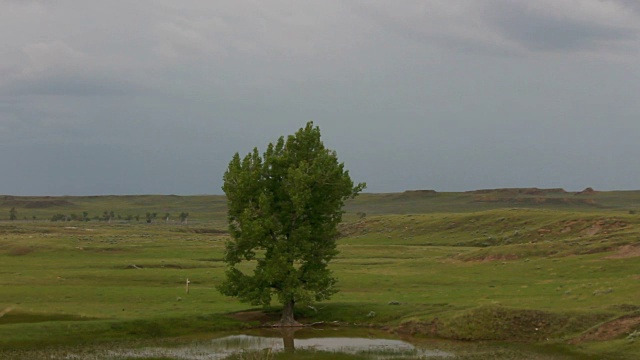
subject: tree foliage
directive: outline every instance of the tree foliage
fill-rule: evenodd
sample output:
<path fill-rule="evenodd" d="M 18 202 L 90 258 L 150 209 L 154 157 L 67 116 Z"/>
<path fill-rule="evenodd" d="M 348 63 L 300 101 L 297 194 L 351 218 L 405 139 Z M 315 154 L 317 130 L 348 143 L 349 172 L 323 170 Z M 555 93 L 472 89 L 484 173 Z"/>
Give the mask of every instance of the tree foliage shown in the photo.
<path fill-rule="evenodd" d="M 229 227 L 231 239 L 227 244 L 224 260 L 228 266 L 225 280 L 218 288 L 223 294 L 236 297 L 253 305 L 269 305 L 274 295 L 284 306 L 282 324 L 287 325 L 293 322 L 293 307 L 295 303 L 306 303 L 328 299 L 336 292 L 336 280 L 327 266 L 336 253 L 337 226 L 342 219 L 344 201 L 355 196 L 365 187 L 365 183 L 355 185 L 334 151 L 327 149 L 322 142 L 319 128 L 310 122 L 294 134 L 270 144 L 261 157 L 257 149 L 242 158 L 236 153 L 233 157 L 225 174 L 223 189 L 227 197 Z M 242 264 L 246 262 L 254 265 L 252 270 Z"/>

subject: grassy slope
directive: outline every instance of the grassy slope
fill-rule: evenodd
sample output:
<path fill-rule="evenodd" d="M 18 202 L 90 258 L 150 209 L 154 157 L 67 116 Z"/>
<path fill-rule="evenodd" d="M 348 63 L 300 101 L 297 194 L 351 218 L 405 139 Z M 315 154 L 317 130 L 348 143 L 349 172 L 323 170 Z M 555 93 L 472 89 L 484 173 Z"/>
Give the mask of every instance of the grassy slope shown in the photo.
<path fill-rule="evenodd" d="M 498 191 L 478 193 L 444 193 L 365 194 L 349 204 L 338 256 L 332 265 L 342 288 L 332 301 L 315 306 L 320 310 L 301 309 L 301 315 L 313 320 L 335 320 L 352 323 L 375 323 L 409 332 L 429 333 L 450 338 L 514 340 L 567 340 L 618 317 L 637 314 L 640 307 L 639 257 L 633 256 L 640 234 L 640 217 L 629 213 L 640 205 L 640 192 L 618 192 L 577 195 L 561 193 L 526 194 Z M 68 204 L 48 206 L 47 202 L 61 198 L 9 198 L 0 203 L 0 215 L 15 205 L 21 218 L 32 212 L 39 218 L 47 218 L 56 213 L 115 211 L 117 215 L 190 211 L 190 225 L 130 223 L 21 221 L 0 223 L 0 309 L 15 308 L 0 319 L 0 341 L 8 346 L 60 340 L 93 341 L 96 333 L 102 340 L 124 336 L 162 336 L 244 326 L 222 315 L 248 307 L 220 296 L 213 288 L 223 275 L 221 258 L 225 236 L 211 230 L 224 230 L 224 198 L 213 196 L 182 197 L 168 196 L 120 196 L 116 197 L 65 197 Z M 586 352 L 633 354 L 640 350 L 636 342 L 626 341 L 626 337 L 640 326 L 632 324 L 605 342 L 588 342 L 580 346 Z M 184 292 L 186 277 L 192 281 L 190 294 Z M 40 202 L 36 207 L 28 206 L 31 201 Z M 369 214 L 359 219 L 357 212 Z M 388 305 L 393 300 L 401 305 Z"/>
<path fill-rule="evenodd" d="M 518 208 L 541 208 L 584 212 L 605 210 L 622 211 L 636 210 L 640 212 L 640 191 L 620 191 L 598 192 L 587 194 L 549 191 L 542 189 L 497 189 L 495 190 L 483 190 L 458 193 L 435 193 L 415 191 L 407 191 L 403 193 L 375 194 L 363 194 L 348 204 L 347 210 L 354 213 L 363 212 L 370 214 L 404 214 L 427 213 L 472 212 L 513 207 Z"/>
<path fill-rule="evenodd" d="M 218 323 L 234 326 L 229 320 L 215 314 L 242 309 L 242 305 L 227 301 L 214 291 L 213 284 L 222 274 L 221 254 L 224 238 L 214 234 L 199 234 L 182 225 L 109 225 L 89 222 L 80 224 L 68 223 L 30 223 L 0 226 L 0 231 L 5 231 L 0 242 L 0 282 L 3 290 L 0 296 L 0 308 L 14 307 L 13 311 L 0 318 L 0 337 L 3 341 L 28 343 L 72 336 L 76 340 L 83 340 L 83 333 L 90 338 L 97 332 L 102 337 L 130 335 L 155 336 L 176 334 L 181 331 L 175 319 L 186 319 L 186 331 L 215 329 Z M 81 322 L 52 321 L 63 315 L 79 317 Z M 190 294 L 185 293 L 185 282 L 188 277 L 192 281 Z M 169 318 L 171 325 L 162 323 Z"/>

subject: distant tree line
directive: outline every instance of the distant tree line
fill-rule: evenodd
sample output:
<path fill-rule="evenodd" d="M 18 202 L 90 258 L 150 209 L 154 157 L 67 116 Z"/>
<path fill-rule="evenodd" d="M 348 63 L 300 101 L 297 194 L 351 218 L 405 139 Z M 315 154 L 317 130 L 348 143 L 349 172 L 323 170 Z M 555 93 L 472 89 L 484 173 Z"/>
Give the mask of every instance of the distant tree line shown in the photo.
<path fill-rule="evenodd" d="M 81 221 L 85 222 L 92 221 L 103 221 L 109 223 L 114 220 L 131 222 L 132 221 L 140 222 L 141 216 L 137 214 L 136 215 L 130 214 L 124 215 L 117 214 L 113 211 L 105 211 L 100 215 L 91 216 L 87 211 L 83 211 L 81 214 L 75 213 L 68 214 L 58 213 L 53 215 L 49 220 L 53 222 L 62 221 Z M 145 217 L 146 223 L 152 223 L 156 221 L 158 214 L 155 212 L 147 212 Z M 14 221 L 18 219 L 18 212 L 14 206 L 9 211 L 9 220 Z M 189 212 L 181 212 L 178 216 L 180 223 L 186 224 L 189 217 Z M 172 214 L 166 212 L 163 217 L 165 223 L 169 223 Z M 35 214 L 31 219 L 36 220 Z M 26 216 L 24 219 L 27 220 Z"/>

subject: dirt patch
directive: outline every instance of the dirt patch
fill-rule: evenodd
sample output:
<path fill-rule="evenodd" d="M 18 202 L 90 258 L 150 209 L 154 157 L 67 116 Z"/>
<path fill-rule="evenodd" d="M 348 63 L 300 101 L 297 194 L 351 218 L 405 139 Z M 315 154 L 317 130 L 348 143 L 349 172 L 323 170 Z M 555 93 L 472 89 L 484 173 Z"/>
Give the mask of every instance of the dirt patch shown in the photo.
<path fill-rule="evenodd" d="M 228 231 L 219 229 L 211 228 L 178 228 L 180 229 L 176 229 L 173 231 L 180 232 L 184 232 L 200 234 L 211 234 L 224 235 L 228 234 Z"/>
<path fill-rule="evenodd" d="M 124 253 L 128 251 L 126 248 L 120 247 L 77 247 L 78 250 L 89 251 L 99 253 L 112 253 L 116 254 L 120 253 Z"/>
<path fill-rule="evenodd" d="M 579 337 L 569 341 L 573 344 L 578 344 L 583 342 L 612 340 L 622 336 L 640 328 L 640 315 L 628 315 L 603 324 L 594 329 L 590 330 Z"/>
<path fill-rule="evenodd" d="M 516 260 L 519 258 L 518 255 L 514 254 L 493 254 L 485 257 L 481 259 L 478 260 L 481 262 L 486 262 L 503 261 L 507 261 Z"/>
<path fill-rule="evenodd" d="M 558 224 L 561 228 L 558 232 L 561 234 L 565 234 L 573 232 L 579 233 L 579 235 L 586 236 L 593 236 L 601 234 L 607 234 L 630 226 L 627 222 L 614 218 L 600 218 L 602 219 L 588 220 L 574 220 L 562 222 Z"/>
<path fill-rule="evenodd" d="M 636 257 L 640 257 L 640 246 L 625 245 L 625 246 L 620 247 L 616 253 L 612 255 L 606 257 L 603 259 L 619 259 Z"/>
<path fill-rule="evenodd" d="M 582 229 L 581 235 L 592 236 L 602 233 L 607 234 L 612 231 L 618 230 L 627 226 L 627 223 L 621 221 L 617 221 L 610 219 L 602 219 L 604 220 L 599 220 L 592 223 L 591 226 L 583 230 Z"/>
<path fill-rule="evenodd" d="M 13 256 L 23 256 L 31 253 L 35 251 L 35 248 L 23 246 L 19 246 L 11 248 L 10 248 L 8 252 L 8 255 Z"/>
<path fill-rule="evenodd" d="M 227 317 L 240 321 L 248 323 L 253 322 L 257 322 L 261 324 L 271 323 L 275 322 L 279 320 L 279 316 L 272 314 L 268 314 L 262 311 L 257 310 L 255 311 L 246 311 L 229 314 L 228 313 Z"/>
<path fill-rule="evenodd" d="M 588 236 L 593 236 L 598 234 L 603 228 L 602 224 L 599 223 L 595 223 L 590 227 L 586 229 L 581 233 Z"/>
<path fill-rule="evenodd" d="M 15 308 L 13 307 L 9 307 L 5 309 L 0 311 L 0 318 L 2 317 L 13 310 Z"/>
<path fill-rule="evenodd" d="M 125 269 L 142 269 L 146 268 L 151 269 L 192 269 L 200 268 L 204 267 L 200 265 L 196 265 L 169 263 L 163 263 L 159 264 L 130 264 L 125 267 Z"/>
<path fill-rule="evenodd" d="M 455 260 L 463 262 L 476 262 L 483 263 L 488 262 L 505 261 L 509 261 L 518 260 L 520 257 L 516 254 L 492 254 L 486 255 L 478 254 L 474 255 L 464 254 L 458 254 L 458 255 L 454 257 Z"/>

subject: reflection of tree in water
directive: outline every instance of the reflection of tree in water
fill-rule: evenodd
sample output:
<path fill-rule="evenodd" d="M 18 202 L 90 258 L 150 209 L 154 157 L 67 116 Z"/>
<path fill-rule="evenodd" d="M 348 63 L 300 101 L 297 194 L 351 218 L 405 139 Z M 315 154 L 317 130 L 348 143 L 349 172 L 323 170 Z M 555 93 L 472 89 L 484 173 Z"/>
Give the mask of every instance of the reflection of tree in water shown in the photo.
<path fill-rule="evenodd" d="M 295 350 L 295 345 L 294 341 L 296 332 L 302 329 L 301 327 L 281 327 L 280 330 L 281 335 L 283 339 L 283 343 L 285 352 L 294 352 Z"/>

